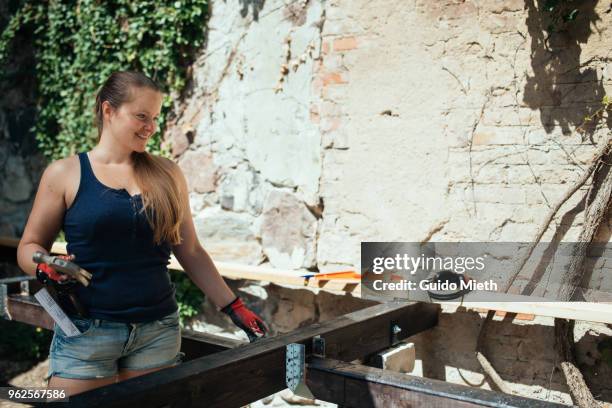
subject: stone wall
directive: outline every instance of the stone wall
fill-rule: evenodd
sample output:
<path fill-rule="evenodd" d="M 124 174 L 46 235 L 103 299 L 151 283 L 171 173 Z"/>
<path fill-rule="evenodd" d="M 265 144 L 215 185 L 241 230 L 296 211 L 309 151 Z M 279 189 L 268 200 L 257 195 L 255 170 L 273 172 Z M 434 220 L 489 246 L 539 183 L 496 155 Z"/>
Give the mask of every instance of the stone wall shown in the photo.
<path fill-rule="evenodd" d="M 316 1 L 243 3 L 243 8 L 231 2 L 212 2 L 208 44 L 194 68 L 194 82 L 168 140 L 191 183 L 193 207 L 200 236 L 215 252 L 225 252 L 229 258 L 253 262 L 267 261 L 279 268 L 316 268 L 321 271 L 358 266 L 360 241 L 422 240 L 529 241 L 548 211 L 590 159 L 596 141 L 608 130 L 606 126 L 588 133 L 583 140 L 575 129 L 612 86 L 604 57 L 612 42 L 606 34 L 611 19 L 605 4 L 585 3 L 570 33 L 553 35 L 546 47 L 540 21 L 542 15 L 531 2 L 462 2 L 348 1 L 336 0 L 323 3 Z M 565 204 L 555 220 L 562 240 L 574 240 L 582 225 L 578 195 Z M 610 241 L 610 224 L 600 232 L 599 240 Z M 552 227 L 544 239 L 552 238 Z"/>
<path fill-rule="evenodd" d="M 176 106 L 178 114 L 167 140 L 190 182 L 192 208 L 201 240 L 214 257 L 252 263 L 266 262 L 277 268 L 306 268 L 323 271 L 359 266 L 360 241 L 530 241 L 547 212 L 578 176 L 611 124 L 589 131 L 583 139 L 575 131 L 584 117 L 598 107 L 604 94 L 612 89 L 607 54 L 612 45 L 607 31 L 612 19 L 607 3 L 585 2 L 570 33 L 544 38 L 540 13 L 532 1 L 478 2 L 467 1 L 446 2 L 361 0 L 295 1 L 270 0 L 263 2 L 212 2 L 207 44 L 193 70 L 193 80 L 188 93 Z M 537 318 L 532 322 L 495 322 L 498 333 L 485 343 L 496 368 L 521 395 L 568 402 L 567 388 L 555 366 L 551 321 Z M 416 339 L 419 362 L 414 373 L 487 388 L 472 351 L 483 316 L 473 311 L 442 315 L 440 327 Z M 248 290 L 236 289 L 281 332 L 365 306 L 354 299 L 314 297 L 310 292 L 266 286 L 265 294 L 250 284 Z M 577 333 L 580 365 L 599 398 L 610 400 L 609 384 L 598 379 L 610 372 L 596 348 L 599 341 L 611 335 L 604 326 L 584 323 L 582 333 Z M 578 195 L 565 204 L 554 221 L 557 239 L 572 241 L 580 231 L 582 214 Z M 599 241 L 610 241 L 611 222 L 599 232 Z M 209 306 L 205 321 L 220 323 Z M 551 240 L 555 228 L 550 228 L 543 240 Z M 323 316 L 320 311 L 330 303 L 333 307 Z"/>
<path fill-rule="evenodd" d="M 321 2 L 297 2 L 285 6 L 277 2 L 244 2 L 244 9 L 233 2 L 215 2 L 211 4 L 212 14 L 208 24 L 208 40 L 206 48 L 194 66 L 192 90 L 169 137 L 174 152 L 190 183 L 192 204 L 199 236 L 217 258 L 256 263 L 268 260 L 276 267 L 293 268 L 316 268 L 316 243 L 320 213 L 318 192 L 322 158 L 318 125 L 312 120 L 311 105 L 319 99 L 312 86 L 312 77 L 319 51 L 324 9 Z"/>

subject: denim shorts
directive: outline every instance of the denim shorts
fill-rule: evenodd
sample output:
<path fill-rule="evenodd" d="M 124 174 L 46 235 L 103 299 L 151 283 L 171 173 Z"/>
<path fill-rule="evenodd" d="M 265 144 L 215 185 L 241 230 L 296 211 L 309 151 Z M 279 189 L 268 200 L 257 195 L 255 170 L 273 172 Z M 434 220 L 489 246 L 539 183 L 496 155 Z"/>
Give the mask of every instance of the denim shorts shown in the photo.
<path fill-rule="evenodd" d="M 98 319 L 82 318 L 70 318 L 81 333 L 75 336 L 68 337 L 56 323 L 54 327 L 54 335 L 50 348 L 50 361 L 47 379 L 53 376 L 72 379 L 89 379 L 111 377 L 117 374 L 119 370 L 143 370 L 179 364 L 184 354 L 180 352 L 181 340 L 178 311 L 157 320 L 143 323 L 122 323 Z"/>

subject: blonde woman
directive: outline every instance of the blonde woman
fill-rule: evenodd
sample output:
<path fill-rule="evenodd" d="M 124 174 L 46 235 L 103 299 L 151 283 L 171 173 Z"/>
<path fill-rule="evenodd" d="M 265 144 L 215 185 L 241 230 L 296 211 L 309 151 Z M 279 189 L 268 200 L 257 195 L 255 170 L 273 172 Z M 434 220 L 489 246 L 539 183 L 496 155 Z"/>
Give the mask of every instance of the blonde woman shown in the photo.
<path fill-rule="evenodd" d="M 100 89 L 96 98 L 95 112 L 99 139 L 93 150 L 50 163 L 44 172 L 18 250 L 18 264 L 26 273 L 60 281 L 67 279 L 47 265 L 33 263 L 32 258 L 35 251 L 48 252 L 60 229 L 64 230 L 70 259 L 94 275 L 88 288 L 77 284 L 76 295 L 87 315 L 79 316 L 76 309 L 65 304 L 66 311 L 81 334 L 68 337 L 56 324 L 50 350 L 49 387 L 65 389 L 71 395 L 174 365 L 180 362 L 180 332 L 174 288 L 169 278 L 167 266 L 172 251 L 193 282 L 252 339 L 265 334 L 267 329 L 262 320 L 245 306 L 226 284 L 197 238 L 189 207 L 187 183 L 179 167 L 170 160 L 147 153 L 144 147 L 157 129 L 156 120 L 161 110 L 162 94 L 158 86 L 141 72 L 113 72 Z"/>

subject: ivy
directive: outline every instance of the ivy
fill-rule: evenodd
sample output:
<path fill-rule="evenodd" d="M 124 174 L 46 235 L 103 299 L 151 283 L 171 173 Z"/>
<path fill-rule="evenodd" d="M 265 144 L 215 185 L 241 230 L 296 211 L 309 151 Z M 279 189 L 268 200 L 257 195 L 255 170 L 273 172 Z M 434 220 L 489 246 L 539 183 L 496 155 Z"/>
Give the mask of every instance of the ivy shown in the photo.
<path fill-rule="evenodd" d="M 177 303 L 179 308 L 179 316 L 181 325 L 183 325 L 186 319 L 192 318 L 198 314 L 205 299 L 205 298 L 201 290 L 187 277 L 186 273 L 176 272 L 171 273 L 171 278 L 175 286 Z"/>
<path fill-rule="evenodd" d="M 97 128 L 93 125 L 95 97 L 98 88 L 114 70 L 141 70 L 161 85 L 165 93 L 159 125 L 163 130 L 172 107 L 171 95 L 178 95 L 185 86 L 187 69 L 193 61 L 195 52 L 204 42 L 208 0 L 106 0 L 21 0 L 14 3 L 16 10 L 0 35 L 0 79 L 8 84 L 17 76 L 17 72 L 11 72 L 7 64 L 16 36 L 31 36 L 36 61 L 37 99 L 37 117 L 33 128 L 39 149 L 49 160 L 59 159 L 78 152 L 91 149 L 97 142 Z M 152 153 L 167 155 L 161 148 L 162 132 L 156 132 L 147 149 Z"/>
<path fill-rule="evenodd" d="M 165 93 L 158 127 L 163 130 L 172 108 L 171 95 L 179 95 L 185 86 L 188 68 L 193 62 L 195 51 L 202 46 L 205 38 L 207 17 L 207 0 L 11 0 L 8 7 L 11 17 L 0 34 L 0 81 L 5 89 L 16 81 L 20 73 L 10 67 L 10 55 L 18 38 L 29 40 L 34 48 L 37 95 L 37 115 L 33 129 L 39 149 L 49 161 L 63 158 L 80 151 L 90 150 L 97 143 L 97 129 L 94 125 L 95 94 L 106 78 L 113 72 L 119 70 L 140 70 L 160 84 Z M 202 292 L 182 274 L 173 274 L 176 287 L 181 319 L 196 316 L 203 299 Z M 158 131 L 151 139 L 147 148 L 151 153 L 168 155 L 161 147 L 162 133 Z"/>

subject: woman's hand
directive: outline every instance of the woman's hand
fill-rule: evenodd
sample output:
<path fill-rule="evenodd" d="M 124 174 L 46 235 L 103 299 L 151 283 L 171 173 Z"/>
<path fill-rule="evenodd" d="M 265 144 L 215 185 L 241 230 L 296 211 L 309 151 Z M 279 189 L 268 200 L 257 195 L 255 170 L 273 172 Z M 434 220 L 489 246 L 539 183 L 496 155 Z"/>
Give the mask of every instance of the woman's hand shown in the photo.
<path fill-rule="evenodd" d="M 51 266 L 45 263 L 37 263 L 36 274 L 38 280 L 45 284 L 50 280 L 58 282 L 63 282 L 71 278 L 65 274 L 64 274 L 57 271 Z M 70 255 L 58 255 L 59 258 L 69 261 L 73 261 L 76 255 L 72 254 Z"/>
<path fill-rule="evenodd" d="M 237 326 L 243 330 L 244 330 L 248 337 L 250 342 L 256 341 L 259 337 L 263 337 L 268 332 L 268 328 L 264 323 L 262 319 L 249 309 L 247 308 L 239 297 L 236 297 L 236 299 L 226 306 L 221 309 L 222 312 L 226 313 Z"/>

